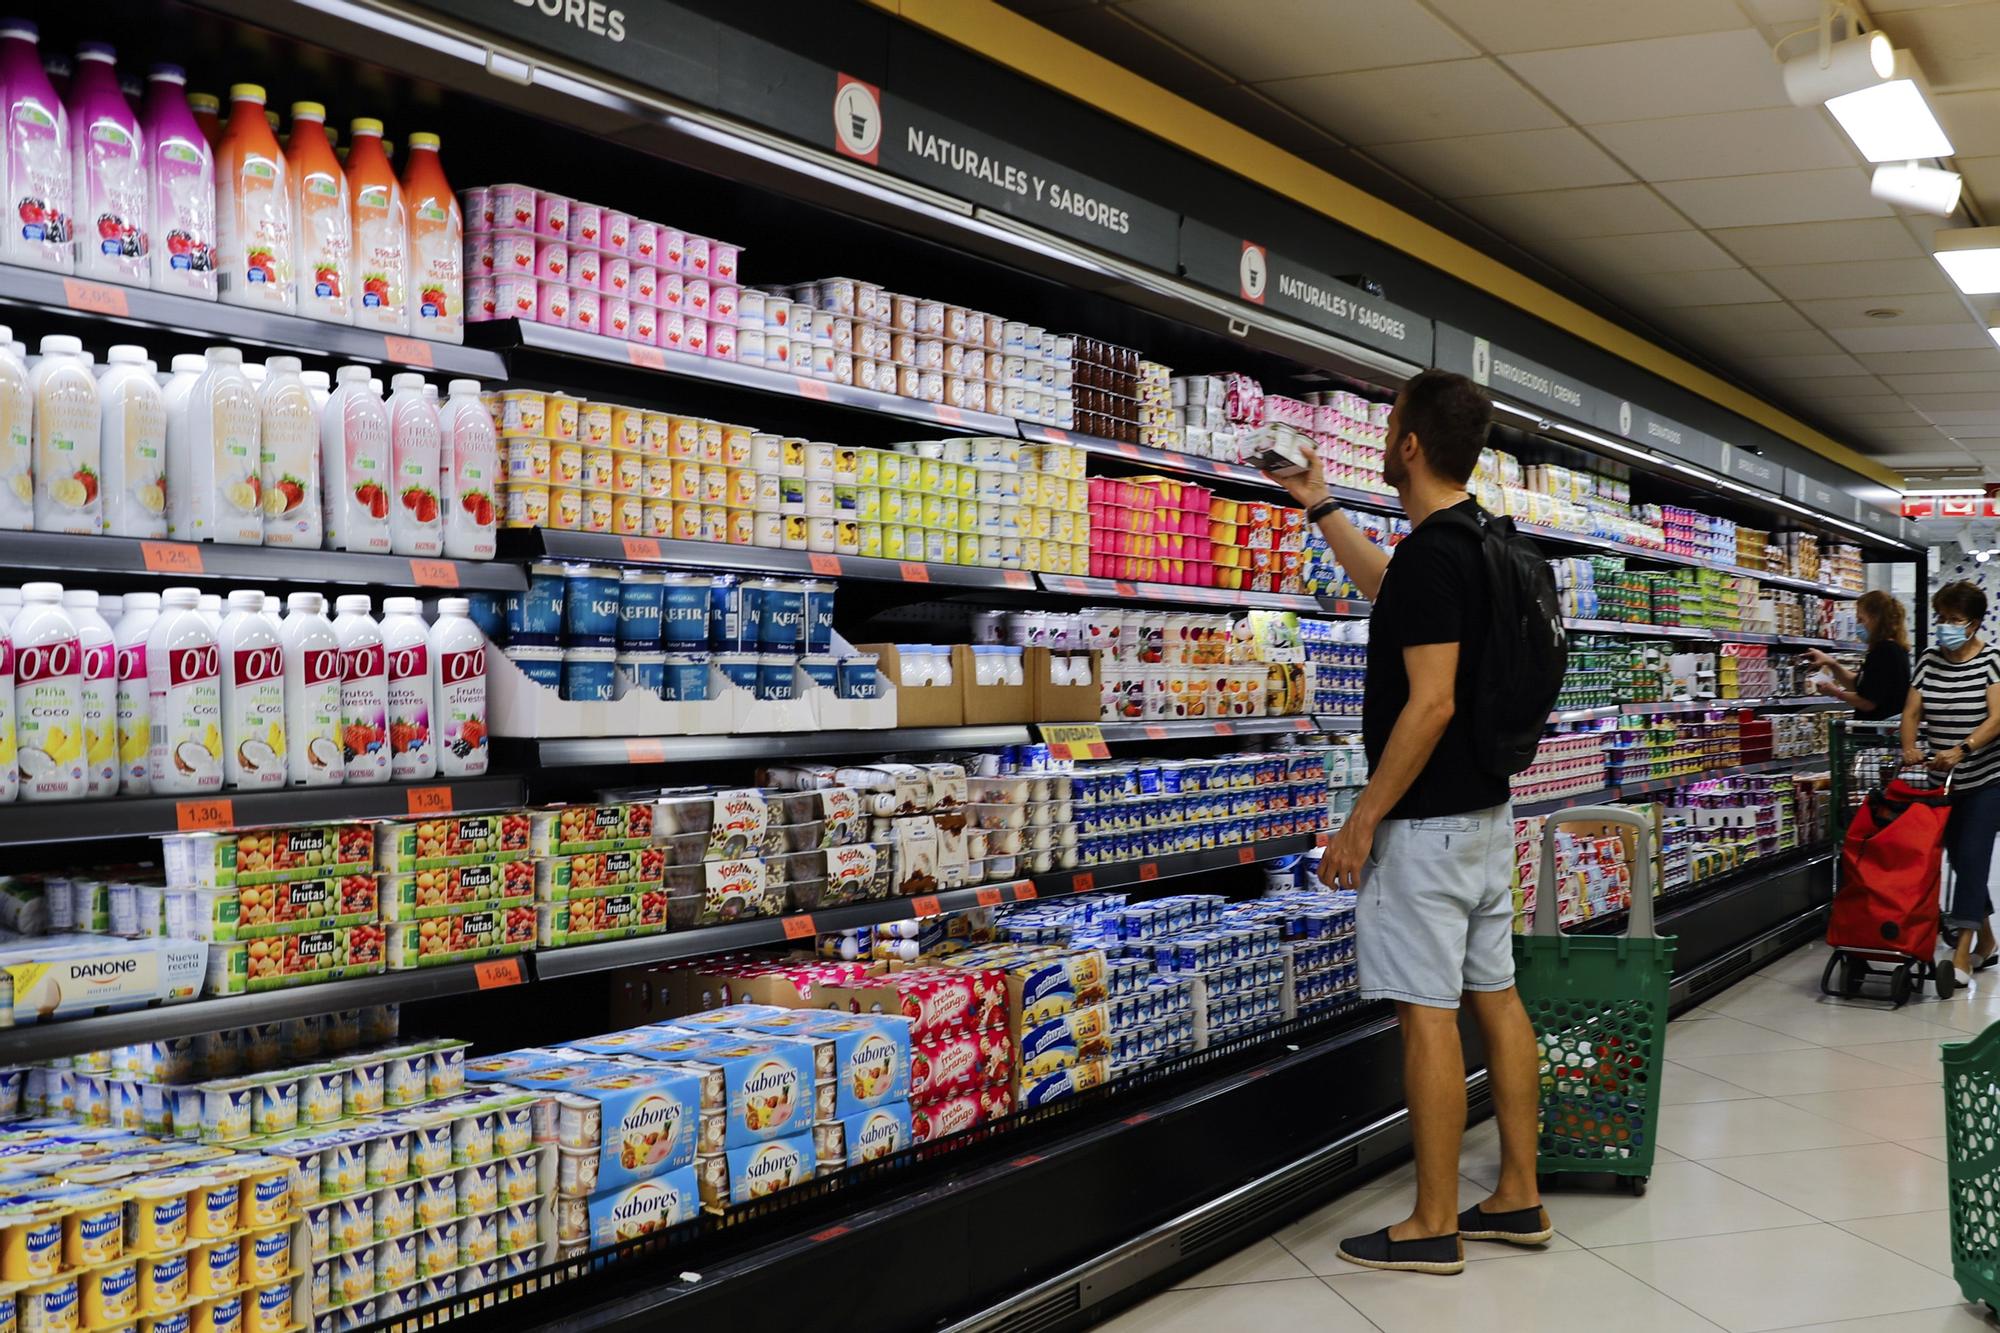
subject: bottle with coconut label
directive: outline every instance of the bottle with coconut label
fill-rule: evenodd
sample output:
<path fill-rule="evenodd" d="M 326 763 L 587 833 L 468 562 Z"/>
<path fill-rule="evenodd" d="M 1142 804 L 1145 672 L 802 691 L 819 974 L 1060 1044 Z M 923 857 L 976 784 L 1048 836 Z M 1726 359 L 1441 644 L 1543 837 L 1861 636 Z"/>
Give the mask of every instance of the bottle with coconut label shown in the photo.
<path fill-rule="evenodd" d="M 352 285 L 353 240 L 351 206 L 347 178 L 327 138 L 324 105 L 301 101 L 292 104 L 292 133 L 286 145 L 291 189 L 298 226 L 299 261 L 296 279 L 299 313 L 334 323 L 353 322 Z"/>
<path fill-rule="evenodd" d="M 15 658 L 10 628 L 0 623 L 0 802 L 12 802 L 18 798 L 19 786 L 14 699 Z"/>
<path fill-rule="evenodd" d="M 144 347 L 114 344 L 107 353 L 107 368 L 98 380 L 100 400 L 103 529 L 108 535 L 153 539 L 167 536 L 166 409 L 164 397 L 152 371 Z"/>
<path fill-rule="evenodd" d="M 88 41 L 78 47 L 75 73 L 66 99 L 72 139 L 72 195 L 80 227 L 76 272 L 83 277 L 142 287 L 150 285 L 151 261 L 148 227 L 147 159 L 137 115 L 119 88 L 112 46 Z"/>
<path fill-rule="evenodd" d="M 385 599 L 381 631 L 386 663 L 392 774 L 399 781 L 428 779 L 438 772 L 438 758 L 432 730 L 434 689 L 429 662 L 429 635 L 416 598 L 396 597 Z"/>
<path fill-rule="evenodd" d="M 439 489 L 441 428 L 437 410 L 426 400 L 424 379 L 413 372 L 395 374 L 390 383 L 393 391 L 388 404 L 394 481 L 390 501 L 390 531 L 393 552 L 400 555 L 436 557 L 442 553 L 443 543 Z"/>
<path fill-rule="evenodd" d="M 29 374 L 25 361 L 13 351 L 12 329 L 0 325 L 0 529 L 19 531 L 32 530 L 34 513 L 33 445 L 32 417 Z"/>
<path fill-rule="evenodd" d="M 66 335 L 49 335 L 40 339 L 40 357 L 29 379 L 33 408 L 33 462 L 35 481 L 34 528 L 39 531 L 95 535 L 102 531 L 99 391 L 79 339 Z"/>
<path fill-rule="evenodd" d="M 191 110 L 185 90 L 185 73 L 178 65 L 158 64 L 150 69 L 142 112 L 141 134 L 149 173 L 148 223 L 151 233 L 151 285 L 156 289 L 211 300 L 216 296 L 215 162 L 212 147 Z"/>
<path fill-rule="evenodd" d="M 222 728 L 224 785 L 229 788 L 252 789 L 283 787 L 287 782 L 285 651 L 278 630 L 264 613 L 265 593 L 254 590 L 232 590 L 218 636 L 222 679 Z"/>
<path fill-rule="evenodd" d="M 14 692 L 20 798 L 27 801 L 57 801 L 83 798 L 89 791 L 83 735 L 82 666 L 77 626 L 62 607 L 61 585 L 37 581 L 21 587 L 22 607 L 10 626 L 16 661 Z"/>
<path fill-rule="evenodd" d="M 321 414 L 321 456 L 325 546 L 335 550 L 387 553 L 392 549 L 391 529 L 390 418 L 365 366 L 351 365 L 338 369 L 336 385 Z"/>
<path fill-rule="evenodd" d="M 244 371 L 241 349 L 221 345 L 206 350 L 203 372 L 189 385 L 184 413 L 169 399 L 169 507 L 176 516 L 186 515 L 186 527 L 173 523 L 173 535 L 185 540 L 257 545 L 263 542 L 264 519 L 261 501 L 261 410 L 257 395 Z"/>
<path fill-rule="evenodd" d="M 61 606 L 77 629 L 81 669 L 80 703 L 88 797 L 105 797 L 117 794 L 116 660 L 112 629 L 98 611 L 98 595 L 94 590 L 70 588 L 64 591 Z"/>
<path fill-rule="evenodd" d="M 155 795 L 194 794 L 217 791 L 222 785 L 221 687 L 219 653 L 214 629 L 197 607 L 201 596 L 195 588 L 174 587 L 162 593 L 162 610 L 146 637 L 146 663 L 150 731 L 149 760 L 150 786 Z"/>
<path fill-rule="evenodd" d="M 161 599 L 159 594 L 147 592 L 127 593 L 123 599 L 123 613 L 114 627 L 114 648 L 116 659 L 116 717 L 118 737 L 119 790 L 121 795 L 140 796 L 150 794 L 150 716 L 146 670 L 146 641 L 160 613 Z"/>
<path fill-rule="evenodd" d="M 359 117 L 351 122 L 351 144 L 345 163 L 351 198 L 355 254 L 359 275 L 354 324 L 388 334 L 409 332 L 408 279 L 408 230 L 402 188 L 383 150 L 381 121 Z"/>
<path fill-rule="evenodd" d="M 430 629 L 429 640 L 434 705 L 432 715 L 437 735 L 437 763 L 440 776 L 465 777 L 482 775 L 487 771 L 489 755 L 486 720 L 486 638 L 470 617 L 470 602 L 463 598 L 440 598 L 437 619 Z"/>
<path fill-rule="evenodd" d="M 0 157 L 4 162 L 6 223 L 0 242 L 0 260 L 67 273 L 74 270 L 71 149 L 68 115 L 39 58 L 37 26 L 22 19 L 0 20 L 0 111 L 5 117 L 5 138 Z"/>
<path fill-rule="evenodd" d="M 365 595 L 348 594 L 337 597 L 334 627 L 342 653 L 342 746 L 347 784 L 384 783 L 391 777 L 387 666 L 381 630 L 370 613 L 370 598 Z"/>
<path fill-rule="evenodd" d="M 230 89 L 231 108 L 227 126 L 216 152 L 218 236 L 218 290 L 222 301 L 285 311 L 295 310 L 296 232 L 289 164 L 265 116 L 265 91 L 260 85 L 238 84 Z"/>
<path fill-rule="evenodd" d="M 461 207 L 439 163 L 439 137 L 433 133 L 412 133 L 402 184 L 408 215 L 411 286 L 411 332 L 419 337 L 450 343 L 464 342 L 463 283 L 463 224 Z"/>
<path fill-rule="evenodd" d="M 274 355 L 265 362 L 266 376 L 260 391 L 261 486 L 264 511 L 263 539 L 266 545 L 320 548 L 323 517 L 320 494 L 320 419 L 296 357 Z"/>
<path fill-rule="evenodd" d="M 440 464 L 445 556 L 457 559 L 492 559 L 496 548 L 495 499 L 499 468 L 498 445 L 492 416 L 479 398 L 479 381 L 457 378 L 449 383 L 449 397 L 440 414 L 441 437 Z"/>
<path fill-rule="evenodd" d="M 325 613 L 325 598 L 319 592 L 293 592 L 286 597 L 286 614 L 281 626 L 285 663 L 285 696 L 290 786 L 336 785 L 343 781 L 345 768 L 340 742 L 342 675 L 340 641 Z"/>

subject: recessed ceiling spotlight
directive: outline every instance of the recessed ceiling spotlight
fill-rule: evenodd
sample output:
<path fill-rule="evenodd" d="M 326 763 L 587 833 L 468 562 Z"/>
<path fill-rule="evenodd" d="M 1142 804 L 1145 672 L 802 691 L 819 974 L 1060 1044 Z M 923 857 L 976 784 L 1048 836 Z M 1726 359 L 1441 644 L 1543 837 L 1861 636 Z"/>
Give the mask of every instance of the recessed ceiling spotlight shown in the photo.
<path fill-rule="evenodd" d="M 1873 319 L 1880 319 L 1884 320 L 1898 318 L 1904 313 L 1901 309 L 1884 307 L 1867 309 L 1863 312 L 1866 317 Z"/>

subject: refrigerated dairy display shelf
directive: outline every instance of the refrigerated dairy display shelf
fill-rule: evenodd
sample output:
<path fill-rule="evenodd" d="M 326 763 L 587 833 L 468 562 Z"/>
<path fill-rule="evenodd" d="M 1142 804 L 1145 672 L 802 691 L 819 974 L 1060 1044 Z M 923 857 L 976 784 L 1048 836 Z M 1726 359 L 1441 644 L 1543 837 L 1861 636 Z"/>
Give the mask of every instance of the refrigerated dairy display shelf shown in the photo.
<path fill-rule="evenodd" d="M 441 778 L 423 782 L 243 791 L 226 790 L 197 796 L 120 797 L 64 802 L 13 803 L 0 806 L 0 846 L 166 835 L 185 831 L 224 831 L 285 824 L 474 813 L 518 808 L 527 801 L 521 775 L 491 773 L 478 778 Z"/>
<path fill-rule="evenodd" d="M 1653 624 L 1643 622 L 1565 617 L 1564 624 L 1571 631 L 1653 638 L 1663 637 L 1727 643 L 1744 643 L 1844 651 L 1866 651 L 1866 643 L 1819 637 L 1703 627 Z"/>
<path fill-rule="evenodd" d="M 510 767 L 549 768 L 777 759 L 920 750 L 978 749 L 1030 743 L 1027 724 L 813 731 L 766 734 L 521 739 L 495 738 L 496 759 L 506 755 Z"/>
<path fill-rule="evenodd" d="M 1154 721 L 1105 722 L 1098 725 L 1106 742 L 1153 740 L 1160 741 L 1203 739 L 1218 737 L 1301 734 L 1327 729 L 1312 715 L 1279 716 L 1224 719 L 1166 719 Z"/>
<path fill-rule="evenodd" d="M 39 532 L 0 532 L 0 566 L 13 570 L 159 576 L 177 580 L 260 580 L 281 584 L 362 586 L 456 590 L 511 591 L 527 587 L 524 569 L 505 560 L 483 561 L 429 559 L 306 548 L 222 544 Z"/>
<path fill-rule="evenodd" d="M 542 529 L 502 530 L 499 545 L 503 558 L 526 560 L 570 560 L 796 576 L 855 579 L 876 582 L 1001 590 L 1034 591 L 1035 576 L 1027 571 L 901 561 L 763 547 Z"/>
<path fill-rule="evenodd" d="M 1644 716 L 1762 708 L 1843 709 L 1852 707 L 1840 700 L 1818 695 L 1788 696 L 1625 703 L 1618 705 L 1612 715 L 1624 714 Z"/>
<path fill-rule="evenodd" d="M 1829 756 L 1822 754 L 1733 765 L 1722 769 L 1651 779 L 1531 801 L 1515 800 L 1512 812 L 1518 817 L 1548 814 L 1579 806 L 1641 799 L 1680 788 L 1705 779 L 1794 772 L 1813 767 L 1827 767 L 1830 762 Z"/>
<path fill-rule="evenodd" d="M 304 317 L 170 293 L 90 281 L 11 264 L 0 266 L 0 303 L 35 307 L 65 315 L 103 319 L 125 330 L 151 330 L 178 338 L 201 338 L 321 358 L 364 362 L 495 382 L 506 375 L 502 358 L 492 350 L 380 333 Z M 108 341 L 131 341 L 134 334 L 120 333 Z M 155 355 L 163 367 L 169 358 Z"/>
<path fill-rule="evenodd" d="M 716 358 L 693 355 L 530 321 L 500 320 L 467 324 L 467 342 L 503 354 L 516 381 L 537 379 L 515 363 L 514 353 L 525 352 L 588 360 L 683 379 L 702 381 L 800 400 L 810 400 L 897 417 L 970 434 L 1016 436 L 1015 421 L 1009 417 L 956 408 Z"/>
<path fill-rule="evenodd" d="M 1707 560 L 1658 549 L 1633 546 L 1612 539 L 1574 533 L 1517 521 L 1517 528 L 1523 534 L 1541 543 L 1619 556 L 1632 560 L 1714 570 L 1730 575 L 1748 578 L 1778 587 L 1809 592 L 1828 597 L 1851 600 L 1860 598 L 1863 590 L 1845 588 L 1775 573 Z"/>
<path fill-rule="evenodd" d="M 1312 849 L 1318 835 L 1305 834 L 1144 860 L 1126 861 L 913 897 L 901 897 L 696 928 L 619 941 L 528 952 L 483 962 L 427 967 L 233 997 L 195 1000 L 103 1015 L 0 1029 L 0 1065 L 48 1059 L 126 1044 L 389 1002 L 411 1002 L 593 974 L 625 967 L 695 959 L 760 947 L 783 946 L 797 940 L 883 922 L 1153 883 L 1269 861 Z"/>
<path fill-rule="evenodd" d="M 1318 616 L 1324 609 L 1320 598 L 1310 595 L 1108 579 L 1043 573 L 1037 576 L 1043 589 L 1052 593 L 1109 600 L 1186 606 L 1202 608 L 1285 610 Z"/>

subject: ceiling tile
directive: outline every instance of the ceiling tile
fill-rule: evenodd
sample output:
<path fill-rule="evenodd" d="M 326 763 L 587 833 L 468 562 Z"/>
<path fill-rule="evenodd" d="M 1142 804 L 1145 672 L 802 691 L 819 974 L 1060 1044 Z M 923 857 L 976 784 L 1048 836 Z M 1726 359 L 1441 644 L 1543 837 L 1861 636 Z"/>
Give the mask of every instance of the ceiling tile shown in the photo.
<path fill-rule="evenodd" d="M 1502 60 L 1575 121 L 1586 125 L 1789 105 L 1766 40 L 1752 28 L 1740 27 L 1725 31 L 1504 55 Z M 1522 13 L 1524 5 L 1493 5 L 1496 15 L 1510 19 Z"/>
<path fill-rule="evenodd" d="M 1759 356 L 1803 355 L 1840 352 L 1838 345 L 1822 329 L 1804 329 L 1756 332 L 1752 331 L 1709 332 L 1702 337 L 1700 346 L 1714 354 L 1732 354 L 1738 356 Z M 1666 311 L 1667 316 L 1677 312 Z"/>
<path fill-rule="evenodd" d="M 1128 0 L 1117 7 L 1121 12 L 1247 82 L 1472 57 L 1478 51 L 1415 0 L 1260 0 L 1253 11 L 1203 0 Z"/>
<path fill-rule="evenodd" d="M 1726 334 L 1811 329 L 1811 324 L 1794 307 L 1782 302 L 1767 302 L 1758 304 L 1700 308 L 1677 309 L 1666 313 L 1662 319 L 1673 327 L 1687 331 L 1692 336 L 1714 331 Z"/>
<path fill-rule="evenodd" d="M 1925 258 L 1886 260 L 1860 260 L 1846 263 L 1775 265 L 1759 269 L 1773 287 L 1790 300 L 1813 300 L 1880 295 L 1886 293 L 1947 294 L 1955 290 L 1939 265 L 1933 259 Z"/>
<path fill-rule="evenodd" d="M 1990 89 L 1952 93 L 1933 93 L 1932 104 L 1959 159 L 2000 154 L 2000 89 Z"/>
<path fill-rule="evenodd" d="M 1965 309 L 1959 298 L 1952 295 L 1932 294 L 1880 295 L 1796 301 L 1802 312 L 1823 328 L 1848 327 L 1872 327 L 1900 322 L 1911 323 L 1948 323 L 1965 315 Z M 1897 310 L 1901 315 L 1890 317 L 1870 317 L 1869 310 Z"/>
<path fill-rule="evenodd" d="M 1913 445 L 1920 444 L 1938 445 L 1945 438 L 1943 432 L 1934 426 L 1912 426 L 1908 427 L 1883 427 L 1871 431 L 1871 435 L 1877 438 L 1906 442 Z"/>
<path fill-rule="evenodd" d="M 1818 110 L 1788 106 L 1702 115 L 1694 115 L 1592 126 L 1590 134 L 1642 179 L 1665 180 L 1767 174 L 1775 170 L 1804 170 L 1852 166 L 1857 159 L 1845 140 Z"/>
<path fill-rule="evenodd" d="M 1110 8 L 1090 3 L 1030 15 L 1041 25 L 1078 44 L 1115 60 L 1118 64 L 1154 82 L 1192 96 L 1200 89 L 1234 85 L 1231 75 L 1146 28 L 1129 21 Z M 1010 2 L 1009 7 L 1019 9 L 1021 5 Z"/>
<path fill-rule="evenodd" d="M 1914 407 L 1942 425 L 1950 414 L 1961 412 L 2000 412 L 2000 387 L 1990 387 L 1982 391 L 1958 392 L 1920 392 L 1906 395 L 1906 400 Z"/>
<path fill-rule="evenodd" d="M 1406 68 L 1370 70 L 1257 83 L 1255 87 L 1349 143 L 1368 145 L 1561 127 L 1566 122 L 1490 59 L 1471 59 L 1430 64 L 1419 75 Z M 1411 96 L 1413 80 L 1421 85 L 1421 96 Z"/>
<path fill-rule="evenodd" d="M 1814 392 L 1802 392 L 1798 387 L 1801 381 L 1789 380 L 1783 383 L 1787 395 L 1811 405 L 1816 411 L 1846 416 L 1889 412 L 1897 410 L 1893 405 L 1901 401 L 1894 397 L 1850 397 L 1836 393 L 1830 396 Z"/>
<path fill-rule="evenodd" d="M 1915 56 L 1932 88 L 1940 92 L 1991 86 L 1996 65 L 2000 63 L 2000 5 L 1990 4 L 1936 5 L 1882 16 L 1878 23 L 1899 48 L 1908 48 Z"/>
<path fill-rule="evenodd" d="M 1865 373 L 1856 374 L 1852 372 L 1823 377 L 1787 378 L 1786 392 L 1795 397 L 1811 397 L 1815 402 L 1839 396 L 1873 399 L 1874 407 L 1851 407 L 1857 411 L 1897 409 L 1902 406 L 1893 390 L 1879 379 Z"/>
<path fill-rule="evenodd" d="M 1742 28 L 1744 18 L 1732 0 L 1678 0 L 1666 5 L 1653 0 L 1541 0 L 1533 5 L 1496 5 L 1490 0 L 1430 0 L 1430 6 L 1490 51 L 1514 52 Z"/>
<path fill-rule="evenodd" d="M 1740 263 L 1698 230 L 1682 230 L 1611 237 L 1578 238 L 1534 247 L 1559 267 L 1572 266 L 1602 272 L 1658 272 L 1737 268 Z"/>
<path fill-rule="evenodd" d="M 1801 378 L 1833 376 L 1849 373 L 1862 374 L 1861 366 L 1845 353 L 1814 355 L 1740 358 L 1734 366 L 1743 373 L 1752 377 L 1785 378 Z"/>
<path fill-rule="evenodd" d="M 2000 406 L 1984 408 L 1971 408 L 1959 410 L 1942 410 L 1927 413 L 1949 434 L 1954 428 L 1976 426 L 2000 427 Z"/>
<path fill-rule="evenodd" d="M 1969 320 L 1962 324 L 1896 326 L 1892 323 L 1882 327 L 1830 330 L 1834 339 L 1853 353 L 1963 349 L 1993 346 L 1989 335 Z"/>
<path fill-rule="evenodd" d="M 2000 372 L 2000 346 L 1979 349 L 1865 354 L 1858 357 L 1866 368 L 1880 375 L 1978 371 Z"/>
<path fill-rule="evenodd" d="M 1700 227 L 1752 227 L 1771 224 L 1888 216 L 1889 208 L 1868 195 L 1868 173 L 1856 168 L 1675 181 L 1660 184 L 1655 187 Z"/>
<path fill-rule="evenodd" d="M 1374 156 L 1446 198 L 1457 198 L 1611 184 L 1630 179 L 1625 170 L 1575 129 L 1565 128 L 1391 145 L 1374 150 Z"/>
<path fill-rule="evenodd" d="M 1896 374 L 1885 377 L 1888 383 L 1899 392 L 1907 394 L 1948 393 L 1970 392 L 1983 393 L 2000 392 L 2000 375 L 1975 372 L 1942 372 L 1938 373 Z"/>
<path fill-rule="evenodd" d="M 1672 273 L 1632 273 L 1621 278 L 1618 292 L 1606 293 L 1623 303 L 1643 309 L 1668 309 L 1686 306 L 1711 306 L 1769 302 L 1776 294 L 1750 271 L 1739 267 Z"/>
<path fill-rule="evenodd" d="M 1765 23 L 1790 24 L 1816 22 L 1821 11 L 1821 0 L 1745 0 L 1748 11 L 1755 20 Z"/>
<path fill-rule="evenodd" d="M 1983 205 L 1991 206 L 2000 201 L 2000 156 L 1961 156 L 1953 160 L 1964 178 L 1964 189 Z"/>
<path fill-rule="evenodd" d="M 1898 218 L 1872 218 L 1841 221 L 1797 223 L 1758 227 L 1718 228 L 1708 235 L 1747 265 L 1842 263 L 1863 259 L 1920 258 L 1925 252 Z"/>
<path fill-rule="evenodd" d="M 1462 205 L 1465 211 L 1523 242 L 1539 243 L 1582 237 L 1626 235 L 1684 228 L 1687 221 L 1646 185 L 1630 184 L 1610 186 L 1485 196 Z"/>

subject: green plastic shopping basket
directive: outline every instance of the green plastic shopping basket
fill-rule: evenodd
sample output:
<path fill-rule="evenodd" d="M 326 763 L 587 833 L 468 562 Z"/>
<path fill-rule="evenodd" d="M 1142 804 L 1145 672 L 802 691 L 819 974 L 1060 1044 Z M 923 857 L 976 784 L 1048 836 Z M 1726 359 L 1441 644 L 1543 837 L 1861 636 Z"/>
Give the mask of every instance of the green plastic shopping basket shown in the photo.
<path fill-rule="evenodd" d="M 1565 1173 L 1607 1173 L 1626 1178 L 1633 1194 L 1643 1194 L 1653 1166 L 1674 941 L 1654 936 L 1652 826 L 1648 818 L 1621 807 L 1581 807 L 1548 817 L 1544 827 L 1532 932 L 1515 938 L 1517 985 L 1537 1035 L 1540 1055 L 1541 1100 L 1537 1171 L 1544 1177 Z M 1586 825 L 1599 837 L 1615 830 L 1626 842 L 1627 863 L 1632 867 L 1632 901 L 1624 936 L 1568 936 L 1560 933 L 1554 875 L 1556 829 Z"/>
<path fill-rule="evenodd" d="M 1970 1040 L 1942 1045 L 1950 1234 L 1953 1274 L 1964 1297 L 2000 1311 L 2000 1024 L 1994 1024 Z"/>

